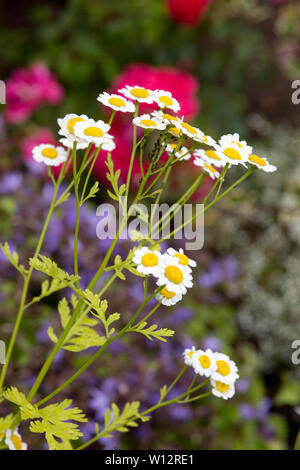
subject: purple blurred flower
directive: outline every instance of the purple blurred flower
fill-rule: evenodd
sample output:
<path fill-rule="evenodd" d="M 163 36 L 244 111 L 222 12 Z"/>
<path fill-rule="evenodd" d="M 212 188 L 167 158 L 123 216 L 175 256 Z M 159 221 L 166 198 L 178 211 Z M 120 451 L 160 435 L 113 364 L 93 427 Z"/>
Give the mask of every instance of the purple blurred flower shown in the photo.
<path fill-rule="evenodd" d="M 222 344 L 220 340 L 218 338 L 214 337 L 207 337 L 202 341 L 203 349 L 210 349 L 214 352 L 217 352 L 221 350 Z"/>

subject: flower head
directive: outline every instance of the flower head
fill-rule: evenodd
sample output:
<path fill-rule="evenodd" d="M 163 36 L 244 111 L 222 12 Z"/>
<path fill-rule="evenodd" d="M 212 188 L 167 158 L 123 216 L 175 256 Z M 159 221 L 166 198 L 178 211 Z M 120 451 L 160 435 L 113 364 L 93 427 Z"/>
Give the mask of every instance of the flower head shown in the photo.
<path fill-rule="evenodd" d="M 164 288 L 154 297 L 163 305 L 168 306 L 172 306 L 182 300 L 182 294 L 169 291 L 166 287 L 162 287 Z"/>
<path fill-rule="evenodd" d="M 185 349 L 183 353 L 184 359 L 185 364 L 189 366 L 193 365 L 192 364 L 194 354 L 196 351 L 195 346 L 191 346 L 193 347 L 190 349 Z"/>
<path fill-rule="evenodd" d="M 204 133 L 198 128 L 191 125 L 183 120 L 179 120 L 174 122 L 175 126 L 176 127 L 181 130 L 182 133 L 188 137 L 198 142 L 204 141 L 203 140 Z"/>
<path fill-rule="evenodd" d="M 69 148 L 73 148 L 73 144 L 76 140 L 78 149 L 82 149 L 87 148 L 88 144 L 87 140 L 81 141 L 74 133 L 74 126 L 79 122 L 83 122 L 89 118 L 85 115 L 79 115 L 72 113 L 64 116 L 64 118 L 59 118 L 57 121 L 60 127 L 59 134 L 63 136 L 63 138 L 59 140 L 63 145 Z"/>
<path fill-rule="evenodd" d="M 41 144 L 34 147 L 32 151 L 33 159 L 38 162 L 42 162 L 49 166 L 58 166 L 62 163 L 67 160 L 68 153 L 63 147 L 59 146 L 55 146 L 51 144 Z"/>
<path fill-rule="evenodd" d="M 252 154 L 248 157 L 248 163 L 249 163 L 266 172 L 273 172 L 277 170 L 277 167 L 273 165 L 270 164 L 267 160 L 267 159 L 259 157 L 259 156 Z"/>
<path fill-rule="evenodd" d="M 105 138 L 110 137 L 107 138 L 113 139 L 113 137 L 109 136 L 108 132 L 110 128 L 110 125 L 101 120 L 96 121 L 93 119 L 88 119 L 76 122 L 73 128 L 74 135 L 82 142 L 87 142 L 87 144 L 93 143 L 98 146 L 104 143 Z"/>
<path fill-rule="evenodd" d="M 156 284 L 159 286 L 165 286 L 168 291 L 178 293 L 184 294 L 187 292 L 187 288 L 193 287 L 192 277 L 190 273 L 191 271 L 190 267 L 180 264 L 179 259 L 168 254 L 164 254 L 161 258 L 161 261 L 158 267 L 157 274 L 158 279 Z"/>
<path fill-rule="evenodd" d="M 215 145 L 215 151 L 217 155 L 228 163 L 235 165 L 241 164 L 245 166 L 245 162 L 247 162 L 249 156 L 252 152 L 252 148 L 244 141 L 239 141 L 239 134 L 229 134 L 221 137 L 218 144 Z"/>
<path fill-rule="evenodd" d="M 234 383 L 228 384 L 211 378 L 212 392 L 214 396 L 222 398 L 226 400 L 233 397 L 235 393 L 235 388 Z"/>
<path fill-rule="evenodd" d="M 215 354 L 209 349 L 208 349 L 204 351 L 202 350 L 197 350 L 193 356 L 192 361 L 192 365 L 196 373 L 202 376 L 211 377 L 212 373 L 217 370 L 217 367 L 215 358 Z"/>
<path fill-rule="evenodd" d="M 188 148 L 184 146 L 183 146 L 175 152 L 175 157 L 179 160 L 188 160 L 191 158 L 191 154 Z M 166 148 L 166 152 L 171 156 L 177 147 L 177 143 L 170 143 L 172 144 L 168 144 Z"/>
<path fill-rule="evenodd" d="M 215 151 L 211 149 L 207 150 L 200 149 L 196 149 L 194 152 L 194 157 L 199 157 L 202 161 L 207 163 L 216 167 L 224 167 L 226 163 L 225 159 L 221 156 L 217 155 Z"/>
<path fill-rule="evenodd" d="M 151 251 L 146 246 L 142 248 L 138 249 L 134 252 L 133 262 L 137 264 L 137 270 L 141 273 L 147 275 L 157 275 L 157 272 L 162 255 L 159 251 Z"/>
<path fill-rule="evenodd" d="M 142 103 L 152 104 L 154 102 L 155 96 L 155 91 L 139 86 L 132 86 L 126 85 L 125 87 L 118 90 L 121 94 L 125 95 L 126 97 L 139 102 Z"/>
<path fill-rule="evenodd" d="M 212 378 L 217 381 L 227 384 L 231 384 L 235 382 L 239 378 L 238 371 L 236 364 L 225 354 L 216 352 L 215 355 L 215 359 L 217 366 L 217 370 L 212 374 Z"/>
<path fill-rule="evenodd" d="M 166 108 L 171 109 L 175 112 L 177 112 L 180 110 L 180 106 L 178 101 L 174 98 L 172 96 L 171 92 L 167 91 L 160 90 L 156 90 L 155 95 L 155 101 L 161 109 L 162 108 Z"/>
<path fill-rule="evenodd" d="M 171 248 L 170 247 L 167 251 L 168 254 L 178 259 L 180 264 L 183 266 L 197 267 L 196 266 L 196 262 L 185 255 L 183 250 L 181 247 L 178 252 L 175 249 Z"/>
<path fill-rule="evenodd" d="M 205 172 L 209 174 L 209 175 L 212 179 L 216 179 L 219 178 L 220 174 L 211 164 L 207 163 L 200 158 L 198 157 L 196 157 L 193 162 L 194 164 L 195 165 L 201 167 Z"/>
<path fill-rule="evenodd" d="M 5 442 L 7 446 L 8 446 L 10 450 L 27 450 L 27 444 L 23 442 L 21 437 L 17 429 L 13 430 L 8 430 L 6 431 L 5 438 Z"/>
<path fill-rule="evenodd" d="M 157 118 L 153 117 L 148 114 L 144 114 L 133 119 L 133 124 L 139 127 L 152 130 L 154 129 L 163 130 L 166 128 L 166 124 L 161 120 Z"/>
<path fill-rule="evenodd" d="M 133 103 L 132 102 L 127 100 L 122 96 L 115 94 L 110 94 L 106 92 L 102 92 L 104 93 L 99 94 L 97 100 L 106 106 L 110 107 L 111 108 L 116 111 L 127 112 L 133 112 L 135 111 L 135 107 Z"/>

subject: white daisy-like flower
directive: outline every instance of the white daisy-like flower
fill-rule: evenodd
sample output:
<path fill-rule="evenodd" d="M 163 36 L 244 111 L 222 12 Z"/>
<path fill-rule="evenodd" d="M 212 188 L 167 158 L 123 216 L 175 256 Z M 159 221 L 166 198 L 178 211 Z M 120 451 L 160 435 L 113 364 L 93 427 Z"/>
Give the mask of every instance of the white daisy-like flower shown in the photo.
<path fill-rule="evenodd" d="M 138 272 L 147 275 L 151 274 L 156 276 L 161 259 L 162 255 L 159 251 L 153 251 L 146 247 L 141 248 L 136 250 L 132 259 L 135 264 L 136 262 Z"/>
<path fill-rule="evenodd" d="M 235 392 L 235 388 L 234 383 L 228 384 L 212 379 L 211 378 L 212 392 L 216 397 L 222 398 L 226 400 L 231 398 L 234 396 Z"/>
<path fill-rule="evenodd" d="M 151 104 L 154 102 L 155 96 L 155 92 L 154 90 L 150 90 L 143 87 L 137 86 L 129 86 L 127 85 L 123 88 L 118 90 L 118 92 L 124 95 L 128 98 L 132 99 L 141 103 L 146 103 Z"/>
<path fill-rule="evenodd" d="M 197 157 L 193 160 L 194 165 L 201 167 L 205 172 L 209 174 L 209 175 L 212 179 L 216 179 L 219 178 L 220 174 L 213 166 L 208 163 L 204 162 L 201 158 Z"/>
<path fill-rule="evenodd" d="M 93 119 L 87 119 L 87 120 L 75 123 L 74 128 L 74 135 L 82 141 L 86 141 L 88 144 L 92 143 L 98 146 L 104 143 L 105 138 L 110 128 L 110 125 L 101 120 L 96 121 Z M 109 137 L 112 138 L 112 136 Z"/>
<path fill-rule="evenodd" d="M 106 106 L 110 107 L 111 108 L 116 111 L 127 112 L 133 112 L 135 111 L 135 107 L 133 103 L 132 102 L 127 100 L 122 96 L 115 94 L 110 94 L 106 92 L 102 92 L 104 93 L 99 94 L 97 100 Z"/>
<path fill-rule="evenodd" d="M 249 163 L 266 172 L 273 172 L 277 170 L 277 167 L 273 165 L 270 164 L 267 159 L 259 157 L 259 156 L 252 154 L 248 157 L 248 163 Z"/>
<path fill-rule="evenodd" d="M 161 258 L 156 274 L 158 278 L 157 283 L 158 286 L 165 286 L 168 291 L 183 294 L 187 293 L 187 288 L 193 287 L 192 277 L 190 273 L 191 269 L 187 266 L 183 266 L 183 265 L 179 263 L 179 259 L 168 254 L 164 254 Z"/>
<path fill-rule="evenodd" d="M 197 263 L 193 260 L 187 257 L 184 253 L 183 249 L 181 247 L 178 251 L 172 248 L 169 248 L 167 251 L 168 254 L 178 259 L 180 264 L 184 266 L 196 267 Z"/>
<path fill-rule="evenodd" d="M 162 304 L 166 306 L 172 306 L 182 300 L 182 294 L 180 293 L 171 292 L 164 287 L 155 297 Z"/>
<path fill-rule="evenodd" d="M 215 151 L 211 149 L 207 150 L 200 149 L 196 149 L 193 154 L 196 157 L 198 157 L 203 161 L 211 165 L 213 165 L 217 167 L 224 167 L 227 162 L 218 155 L 217 155 Z"/>
<path fill-rule="evenodd" d="M 203 135 L 199 136 L 196 137 L 196 140 L 201 143 L 206 144 L 208 146 L 214 147 L 216 145 L 216 141 L 211 136 L 205 135 L 203 132 Z"/>
<path fill-rule="evenodd" d="M 77 149 L 83 149 L 87 148 L 88 144 L 86 141 L 82 141 L 74 135 L 74 127 L 76 123 L 81 122 L 88 119 L 88 118 L 85 114 L 79 115 L 72 113 L 67 115 L 63 118 L 58 118 L 57 121 L 60 127 L 58 134 L 64 136 L 59 140 L 63 145 L 69 148 L 73 148 L 74 141 L 77 141 Z"/>
<path fill-rule="evenodd" d="M 168 128 L 168 132 L 174 136 L 178 138 L 181 137 L 182 137 L 183 134 L 180 128 L 181 127 L 172 126 Z M 175 122 L 174 123 L 175 125 Z"/>
<path fill-rule="evenodd" d="M 152 130 L 154 129 L 163 130 L 166 128 L 166 124 L 162 121 L 154 117 L 149 114 L 144 114 L 133 119 L 133 124 L 139 127 Z"/>
<path fill-rule="evenodd" d="M 209 349 L 205 351 L 201 350 L 197 350 L 193 355 L 192 360 L 192 365 L 194 369 L 195 373 L 196 373 L 202 376 L 211 377 L 213 373 L 217 370 L 217 366 L 214 353 Z"/>
<path fill-rule="evenodd" d="M 234 361 L 232 361 L 226 354 L 216 352 L 214 353 L 215 359 L 217 366 L 217 370 L 212 374 L 212 378 L 217 381 L 227 384 L 231 384 L 235 382 L 239 378 L 238 371 L 237 367 Z"/>
<path fill-rule="evenodd" d="M 191 154 L 188 148 L 183 146 L 175 152 L 175 157 L 179 160 L 188 160 L 191 158 Z M 166 152 L 170 155 L 172 155 L 174 151 L 177 147 L 177 144 L 175 143 L 170 143 L 172 144 L 168 144 L 166 148 Z"/>
<path fill-rule="evenodd" d="M 162 108 L 166 108 L 171 109 L 175 112 L 177 112 L 180 110 L 180 106 L 178 101 L 174 98 L 173 98 L 171 93 L 169 91 L 157 90 L 156 89 L 154 96 L 155 101 L 161 109 Z"/>
<path fill-rule="evenodd" d="M 114 137 L 109 134 L 105 134 L 103 137 L 103 141 L 101 145 L 101 149 L 106 151 L 111 152 L 116 149 L 116 145 L 114 141 Z"/>
<path fill-rule="evenodd" d="M 183 134 L 189 137 L 198 142 L 202 142 L 204 134 L 199 128 L 192 126 L 186 122 L 182 120 L 180 120 L 174 122 L 175 126 L 176 127 L 181 130 Z"/>
<path fill-rule="evenodd" d="M 248 161 L 248 157 L 252 154 L 252 148 L 244 141 L 239 141 L 239 134 L 227 134 L 229 135 L 222 136 L 218 144 L 215 145 L 215 151 L 218 156 L 226 161 L 232 165 L 236 165 L 241 164 L 246 167 L 247 167 L 245 163 Z"/>
<path fill-rule="evenodd" d="M 13 431 L 9 429 L 9 430 L 6 431 L 5 438 L 5 442 L 7 446 L 8 446 L 10 450 L 27 450 L 27 444 L 23 442 L 21 437 L 17 429 L 13 430 Z"/>
<path fill-rule="evenodd" d="M 192 366 L 193 357 L 196 352 L 196 350 L 195 346 L 191 346 L 193 347 L 190 350 L 189 348 L 185 349 L 183 353 L 184 359 L 185 364 L 189 366 Z"/>
<path fill-rule="evenodd" d="M 32 151 L 33 159 L 38 162 L 42 162 L 49 166 L 58 166 L 62 163 L 66 161 L 68 156 L 68 152 L 64 148 L 60 146 L 56 146 L 49 144 L 41 144 L 34 147 Z"/>
<path fill-rule="evenodd" d="M 152 116 L 165 122 L 166 125 L 174 125 L 175 122 L 179 122 L 180 120 L 178 117 L 164 112 L 162 111 L 156 111 L 156 110 L 151 113 Z"/>
<path fill-rule="evenodd" d="M 229 147 L 233 144 L 237 145 L 239 148 L 244 150 L 249 154 L 253 153 L 252 152 L 252 147 L 248 145 L 246 141 L 244 140 L 241 141 L 238 133 L 233 133 L 235 134 L 228 134 L 224 135 L 220 138 L 219 143 L 222 147 Z"/>

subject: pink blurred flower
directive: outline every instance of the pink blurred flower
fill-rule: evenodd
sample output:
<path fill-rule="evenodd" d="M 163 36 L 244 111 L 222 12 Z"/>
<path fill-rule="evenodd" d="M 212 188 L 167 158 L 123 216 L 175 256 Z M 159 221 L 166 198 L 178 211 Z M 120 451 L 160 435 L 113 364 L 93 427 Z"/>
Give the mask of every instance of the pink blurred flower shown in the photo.
<path fill-rule="evenodd" d="M 6 82 L 6 92 L 7 104 L 5 112 L 5 117 L 8 122 L 15 123 L 22 122 L 29 118 L 34 111 L 39 108 L 42 103 L 56 104 L 61 100 L 64 94 L 64 90 L 45 64 L 41 63 L 35 63 L 26 69 L 16 69 L 11 76 Z"/>
<path fill-rule="evenodd" d="M 139 85 L 151 89 L 160 89 L 171 92 L 173 96 L 177 99 L 181 107 L 180 114 L 184 115 L 186 119 L 192 119 L 196 114 L 199 109 L 199 102 L 197 95 L 199 84 L 196 78 L 184 71 L 177 70 L 170 67 L 157 68 L 142 64 L 134 64 L 126 68 L 115 80 L 109 92 L 114 93 L 126 85 Z M 121 169 L 121 174 L 120 178 L 124 183 L 126 180 L 131 152 L 132 138 L 132 114 L 119 113 L 113 122 L 110 132 L 115 138 L 116 149 L 112 153 L 112 158 L 115 165 L 115 169 Z M 102 151 L 94 167 L 94 172 L 97 178 L 104 183 L 107 183 L 106 175 L 107 169 L 105 163 L 106 155 Z M 138 185 L 140 176 L 139 162 L 135 161 L 132 174 L 133 186 Z M 159 108 L 154 104 L 143 104 L 140 105 L 140 113 L 145 113 Z M 142 136 L 142 131 L 138 129 L 138 138 Z"/>
<path fill-rule="evenodd" d="M 206 7 L 212 0 L 166 0 L 167 4 L 168 11 L 170 15 L 175 22 L 181 23 L 189 25 L 195 25 L 199 20 L 201 16 L 205 13 Z"/>

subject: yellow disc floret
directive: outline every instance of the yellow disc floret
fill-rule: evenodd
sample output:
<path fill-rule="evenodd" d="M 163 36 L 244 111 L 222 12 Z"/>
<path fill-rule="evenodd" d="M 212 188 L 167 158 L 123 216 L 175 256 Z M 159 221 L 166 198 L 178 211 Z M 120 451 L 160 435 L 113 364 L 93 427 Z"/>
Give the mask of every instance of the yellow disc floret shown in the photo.
<path fill-rule="evenodd" d="M 221 160 L 221 158 L 217 155 L 215 151 L 211 150 L 209 150 L 205 151 L 205 152 L 208 158 L 209 157 L 211 159 L 217 160 Z"/>
<path fill-rule="evenodd" d="M 103 136 L 104 134 L 103 130 L 102 130 L 97 127 L 91 126 L 89 127 L 88 127 L 84 130 L 84 134 L 87 136 L 93 137 L 97 137 L 98 138 Z"/>
<path fill-rule="evenodd" d="M 183 280 L 183 276 L 182 271 L 176 266 L 174 266 L 170 265 L 172 266 L 167 266 L 165 270 L 165 275 L 169 281 L 174 283 L 175 284 L 180 284 Z"/>
<path fill-rule="evenodd" d="M 56 149 L 51 147 L 46 147 L 48 148 L 44 148 L 41 153 L 42 153 L 43 156 L 47 158 L 54 159 L 58 156 L 58 153 Z"/>
<path fill-rule="evenodd" d="M 123 99 L 115 97 L 110 97 L 112 98 L 109 98 L 108 102 L 113 106 L 120 107 L 124 107 L 126 103 L 125 102 Z"/>
<path fill-rule="evenodd" d="M 233 160 L 241 160 L 241 156 L 239 152 L 235 149 L 231 148 L 226 148 L 224 151 L 224 155 L 230 159 Z"/>
<path fill-rule="evenodd" d="M 266 164 L 267 164 L 265 160 L 255 155 L 250 155 L 248 159 L 249 159 L 249 161 L 257 164 L 261 166 L 266 166 Z"/>
<path fill-rule="evenodd" d="M 170 299 L 174 297 L 176 293 L 168 291 L 165 286 L 160 292 L 161 295 L 167 299 Z"/>
<path fill-rule="evenodd" d="M 189 132 L 193 134 L 197 134 L 197 130 L 192 126 L 186 123 L 182 123 L 182 127 Z"/>
<path fill-rule="evenodd" d="M 209 368 L 211 364 L 211 360 L 210 360 L 209 356 L 205 355 L 200 355 L 198 359 L 200 364 L 204 369 Z"/>
<path fill-rule="evenodd" d="M 74 127 L 77 122 L 85 121 L 83 120 L 85 119 L 78 117 L 73 118 L 69 119 L 67 126 L 68 129 L 71 134 L 75 133 L 74 132 Z"/>
<path fill-rule="evenodd" d="M 173 105 L 173 101 L 170 97 L 166 96 L 160 96 L 159 99 L 159 101 L 167 106 L 171 106 Z"/>
<path fill-rule="evenodd" d="M 22 443 L 21 439 L 16 435 L 14 433 L 11 437 L 11 440 L 16 450 L 22 450 Z"/>
<path fill-rule="evenodd" d="M 147 267 L 152 267 L 157 265 L 158 263 L 158 257 L 156 254 L 152 253 L 146 253 L 142 258 L 142 264 Z"/>
<path fill-rule="evenodd" d="M 216 388 L 219 392 L 224 393 L 228 391 L 230 387 L 228 384 L 225 384 L 219 381 L 216 381 L 216 385 L 215 386 Z"/>
<path fill-rule="evenodd" d="M 218 368 L 217 371 L 219 373 L 223 376 L 227 376 L 230 372 L 230 367 L 228 363 L 222 360 L 218 360 L 217 363 Z"/>
<path fill-rule="evenodd" d="M 140 121 L 140 124 L 147 127 L 156 127 L 157 125 L 158 124 L 154 121 L 150 119 L 144 119 Z"/>
<path fill-rule="evenodd" d="M 173 255 L 179 259 L 179 262 L 181 265 L 188 266 L 189 262 L 189 260 L 187 256 L 181 253 L 176 253 L 178 254 Z"/>
<path fill-rule="evenodd" d="M 142 88 L 135 88 L 130 91 L 130 92 L 134 97 L 139 98 L 147 98 L 149 96 L 149 92 L 146 89 Z"/>

